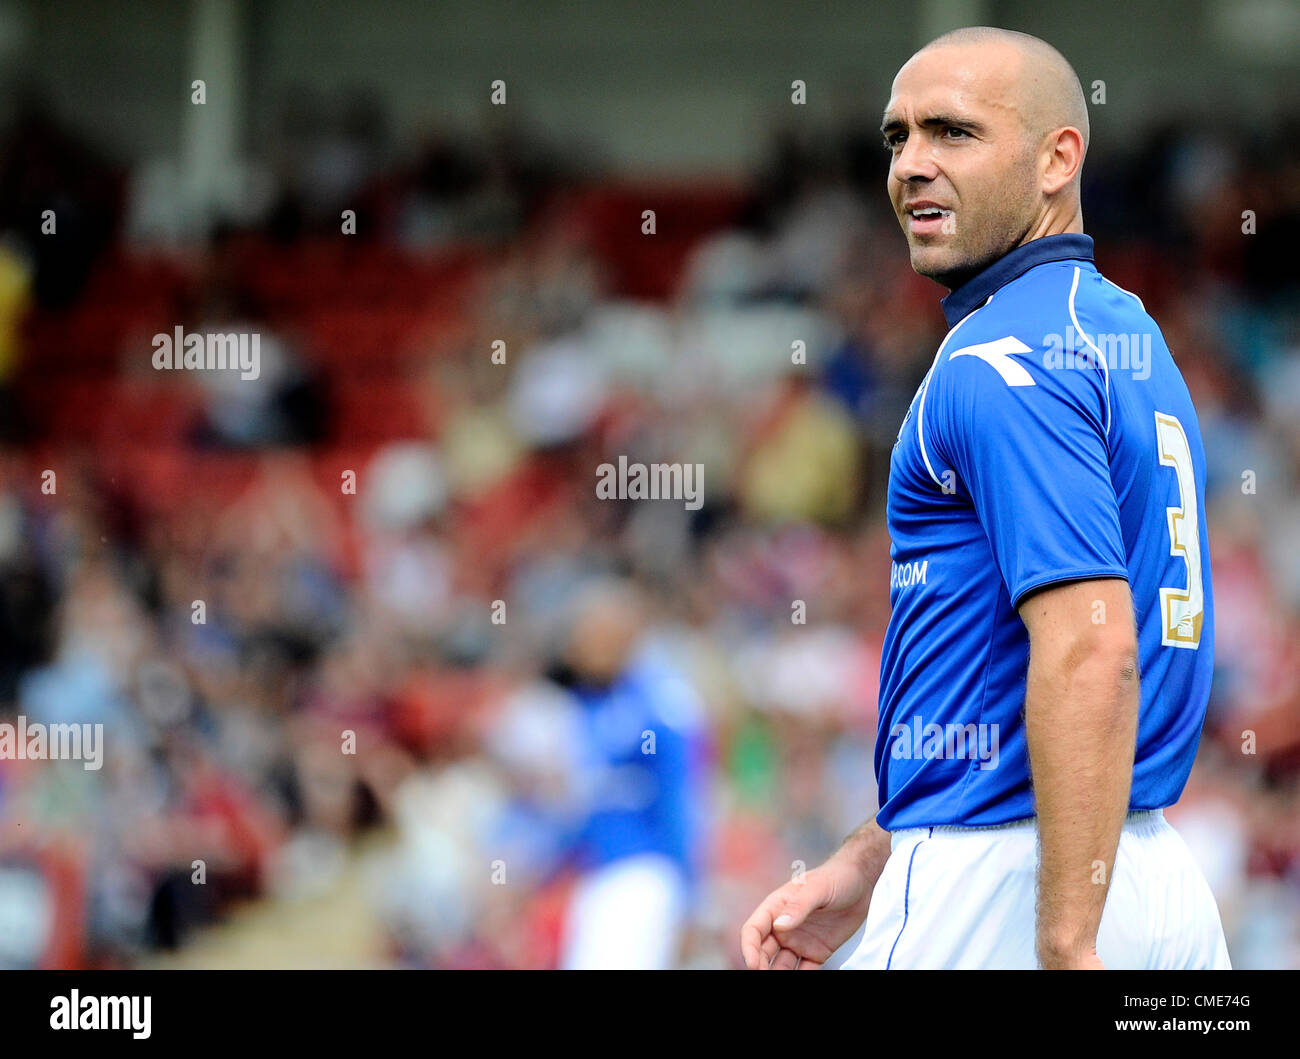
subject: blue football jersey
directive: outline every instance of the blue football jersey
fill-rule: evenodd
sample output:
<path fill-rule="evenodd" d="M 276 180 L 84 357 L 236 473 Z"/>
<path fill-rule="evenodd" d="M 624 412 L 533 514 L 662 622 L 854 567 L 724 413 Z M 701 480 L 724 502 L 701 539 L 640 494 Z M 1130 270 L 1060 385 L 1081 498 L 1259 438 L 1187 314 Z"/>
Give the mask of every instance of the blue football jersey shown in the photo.
<path fill-rule="evenodd" d="M 582 870 L 594 869 L 634 855 L 657 852 L 677 862 L 689 886 L 695 884 L 702 864 L 708 794 L 708 735 L 697 694 L 661 645 L 651 643 L 643 647 L 611 686 L 598 689 L 579 684 L 573 691 L 582 708 L 583 745 L 579 748 L 586 813 L 575 838 L 575 864 Z"/>
<path fill-rule="evenodd" d="M 1016 608 L 1028 594 L 1049 584 L 1091 578 L 1121 578 L 1129 581 L 1137 620 L 1141 695 L 1135 762 L 1116 760 L 1115 768 L 1133 768 L 1130 810 L 1163 808 L 1177 801 L 1189 774 L 1205 716 L 1213 665 L 1212 587 L 1204 505 L 1205 455 L 1192 401 L 1158 327 L 1138 298 L 1107 281 L 1094 266 L 1091 237 L 1066 233 L 1019 246 L 942 300 L 950 328 L 904 419 L 892 455 L 887 504 L 892 563 L 890 592 L 892 611 L 883 649 L 876 764 L 881 826 L 888 830 L 937 825 L 986 826 L 1032 817 L 1035 812 L 1023 716 L 1030 643 Z"/>

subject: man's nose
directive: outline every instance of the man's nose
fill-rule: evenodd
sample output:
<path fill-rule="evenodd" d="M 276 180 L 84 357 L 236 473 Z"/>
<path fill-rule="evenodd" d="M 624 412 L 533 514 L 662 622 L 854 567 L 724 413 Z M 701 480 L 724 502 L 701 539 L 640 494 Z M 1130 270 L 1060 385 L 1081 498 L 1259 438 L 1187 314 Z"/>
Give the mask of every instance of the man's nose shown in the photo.
<path fill-rule="evenodd" d="M 908 136 L 894 159 L 891 172 L 894 178 L 904 183 L 916 180 L 923 180 L 927 181 L 935 179 L 938 173 L 931 148 L 925 137 Z"/>

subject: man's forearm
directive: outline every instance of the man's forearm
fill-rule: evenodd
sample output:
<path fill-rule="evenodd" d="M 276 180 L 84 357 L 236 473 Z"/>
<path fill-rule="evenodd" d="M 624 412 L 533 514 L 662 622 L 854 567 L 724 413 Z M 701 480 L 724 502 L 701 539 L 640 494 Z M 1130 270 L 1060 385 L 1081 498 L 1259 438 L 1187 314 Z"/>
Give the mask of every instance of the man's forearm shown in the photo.
<path fill-rule="evenodd" d="M 848 835 L 833 857 L 849 860 L 862 873 L 869 887 L 873 889 L 890 855 L 891 845 L 890 833 L 880 828 L 874 816 Z"/>
<path fill-rule="evenodd" d="M 1027 680 L 1026 726 L 1039 832 L 1038 898 L 1036 940 L 1039 959 L 1045 967 L 1076 965 L 1094 950 L 1129 798 L 1138 709 L 1138 679 L 1135 660 L 1125 651 L 1103 649 L 1031 655 Z"/>

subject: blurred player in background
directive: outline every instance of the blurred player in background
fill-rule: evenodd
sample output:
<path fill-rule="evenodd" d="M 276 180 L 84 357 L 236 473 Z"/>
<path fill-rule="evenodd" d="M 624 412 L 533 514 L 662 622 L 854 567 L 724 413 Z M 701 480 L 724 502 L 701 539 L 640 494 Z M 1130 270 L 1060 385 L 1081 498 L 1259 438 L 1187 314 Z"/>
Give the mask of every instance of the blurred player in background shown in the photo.
<path fill-rule="evenodd" d="M 698 876 L 705 798 L 705 728 L 695 692 L 647 636 L 646 603 L 632 584 L 610 580 L 585 590 L 579 599 L 559 681 L 568 686 L 581 705 L 580 798 L 585 816 L 576 835 L 573 861 L 582 871 L 568 910 L 560 963 L 563 969 L 669 969 L 677 963 L 693 887 Z"/>
<path fill-rule="evenodd" d="M 888 188 L 916 270 L 951 290 L 942 304 L 950 329 L 905 418 L 892 457 L 888 496 L 892 614 L 883 653 L 876 763 L 880 809 L 825 865 L 770 894 L 742 928 L 742 949 L 749 968 L 820 967 L 867 920 L 861 945 L 843 966 L 858 968 L 1227 968 L 1228 957 L 1215 900 L 1183 841 L 1162 817 L 1187 782 L 1204 720 L 1213 663 L 1213 606 L 1204 504 L 1205 455 L 1191 398 L 1158 328 L 1137 297 L 1106 281 L 1093 263 L 1092 240 L 1084 234 L 1079 187 L 1089 130 L 1086 102 L 1073 68 L 1052 46 L 1023 34 L 977 27 L 945 35 L 915 54 L 896 76 L 881 130 L 891 157 Z"/>

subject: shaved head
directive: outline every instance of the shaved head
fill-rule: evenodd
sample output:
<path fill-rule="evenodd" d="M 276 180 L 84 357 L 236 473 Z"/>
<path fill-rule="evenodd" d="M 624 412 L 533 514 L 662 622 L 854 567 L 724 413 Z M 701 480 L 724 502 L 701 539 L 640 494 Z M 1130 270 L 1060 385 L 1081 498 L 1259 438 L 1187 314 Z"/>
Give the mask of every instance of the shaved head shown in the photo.
<path fill-rule="evenodd" d="M 1012 83 L 1021 96 L 1019 108 L 1026 132 L 1036 139 L 1059 127 L 1070 126 L 1081 131 L 1086 151 L 1090 133 L 1087 105 L 1081 84 L 1071 64 L 1056 48 L 1039 38 L 1021 32 L 989 27 L 968 27 L 945 33 L 920 50 L 917 54 L 945 46 L 984 45 L 1005 49 L 1020 64 Z"/>
<path fill-rule="evenodd" d="M 891 157 L 888 191 L 909 243 L 914 269 L 953 289 L 1020 244 L 1048 235 L 1083 231 L 1079 191 L 1082 166 L 1090 135 L 1087 105 L 1079 80 L 1069 62 L 1053 46 L 1028 34 L 988 27 L 970 27 L 949 32 L 924 46 L 898 71 L 880 129 Z"/>

